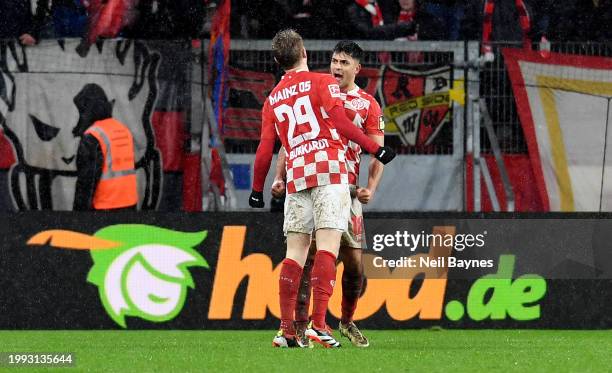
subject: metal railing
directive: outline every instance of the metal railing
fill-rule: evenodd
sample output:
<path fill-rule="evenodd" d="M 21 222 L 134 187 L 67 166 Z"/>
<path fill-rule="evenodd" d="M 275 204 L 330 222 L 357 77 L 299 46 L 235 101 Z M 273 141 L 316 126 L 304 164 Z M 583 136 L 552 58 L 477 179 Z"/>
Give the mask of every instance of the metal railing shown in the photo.
<path fill-rule="evenodd" d="M 465 81 L 464 69 L 452 67 L 465 60 L 465 48 L 463 42 L 401 42 L 357 41 L 366 52 L 361 64 L 363 69 L 368 69 L 370 75 L 364 74 L 357 77 L 357 84 L 363 88 L 370 87 L 372 70 L 376 70 L 380 76 L 383 66 L 389 66 L 402 71 L 419 71 L 437 66 L 451 68 L 452 81 Z M 264 73 L 273 74 L 277 82 L 280 78 L 281 73 L 273 59 L 270 49 L 270 40 L 233 40 L 230 55 L 230 66 L 239 69 Z M 396 136 L 387 136 L 386 141 L 401 154 L 425 154 L 434 155 L 453 154 L 457 150 L 462 153 L 463 149 L 463 115 L 460 107 L 453 110 L 452 128 L 447 136 L 447 141 L 429 146 L 409 146 L 404 143 Z M 336 42 L 324 40 L 306 40 L 305 45 L 308 55 L 309 68 L 313 71 L 328 71 L 332 53 Z M 254 153 L 257 147 L 257 139 L 224 138 L 227 153 Z M 381 102 L 382 87 L 377 87 L 374 93 Z M 234 92 L 229 92 L 231 101 Z"/>

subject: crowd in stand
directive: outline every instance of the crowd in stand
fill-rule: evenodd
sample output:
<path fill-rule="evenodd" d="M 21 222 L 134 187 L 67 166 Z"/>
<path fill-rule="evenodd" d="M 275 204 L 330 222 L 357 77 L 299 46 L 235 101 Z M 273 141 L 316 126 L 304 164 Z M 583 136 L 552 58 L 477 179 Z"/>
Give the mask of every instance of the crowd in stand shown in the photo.
<path fill-rule="evenodd" d="M 608 26 L 612 17 L 612 0 L 232 0 L 231 33 L 234 38 L 271 38 L 277 30 L 287 27 L 295 28 L 307 39 L 339 39 L 343 38 L 388 40 L 402 38 L 409 40 L 480 40 L 486 16 L 485 3 L 495 4 L 491 16 L 491 41 L 522 41 L 521 14 L 526 13 L 530 23 L 530 40 L 538 40 L 544 35 L 552 41 L 609 41 L 612 32 Z M 84 37 L 92 38 L 116 36 L 149 39 L 205 38 L 209 35 L 211 18 L 217 4 L 214 0 L 3 0 L 0 4 L 0 38 L 19 38 L 23 44 L 31 45 L 41 38 Z"/>
<path fill-rule="evenodd" d="M 215 3 L 209 0 L 39 0 L 1 0 L 0 5 L 0 39 L 17 38 L 24 44 L 31 45 L 44 38 L 55 38 L 78 37 L 88 38 L 109 37 L 121 37 L 145 39 L 174 39 L 206 37 L 210 26 L 209 21 L 215 8 Z"/>

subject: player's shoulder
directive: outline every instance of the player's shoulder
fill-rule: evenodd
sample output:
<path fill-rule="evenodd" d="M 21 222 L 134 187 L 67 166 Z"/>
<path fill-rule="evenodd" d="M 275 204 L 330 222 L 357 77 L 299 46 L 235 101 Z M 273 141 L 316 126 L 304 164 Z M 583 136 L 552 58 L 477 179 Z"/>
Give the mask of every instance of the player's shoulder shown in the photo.
<path fill-rule="evenodd" d="M 370 94 L 361 88 L 357 87 L 352 90 L 345 93 L 346 97 L 345 100 L 350 102 L 358 109 L 367 108 L 369 111 L 373 108 L 378 108 L 380 111 L 380 106 L 376 99 Z"/>
<path fill-rule="evenodd" d="M 330 93 L 331 97 L 337 98 L 341 98 L 341 93 L 340 88 L 337 81 L 331 74 L 327 73 L 309 72 L 313 75 L 310 75 L 313 82 L 313 85 L 317 91 L 321 92 L 325 91 Z"/>
<path fill-rule="evenodd" d="M 308 73 L 310 78 L 317 81 L 322 82 L 328 82 L 335 83 L 337 84 L 336 80 L 332 77 L 332 75 L 328 73 L 314 72 L 309 71 Z"/>
<path fill-rule="evenodd" d="M 357 92 L 361 98 L 362 98 L 370 102 L 370 104 L 374 104 L 379 106 L 378 102 L 375 98 L 374 96 L 367 92 L 363 89 L 362 88 L 358 88 Z"/>
<path fill-rule="evenodd" d="M 266 109 L 266 104 L 271 105 L 272 105 L 277 101 L 273 98 L 277 97 L 277 93 L 285 88 L 289 85 L 290 85 L 290 79 L 286 79 L 284 75 L 281 79 L 274 87 L 270 92 L 264 104 L 264 109 Z"/>
<path fill-rule="evenodd" d="M 272 90 L 271 90 L 269 95 L 271 95 L 281 89 L 288 85 L 290 79 L 287 79 L 286 76 L 282 76 L 281 78 L 276 84 Z"/>

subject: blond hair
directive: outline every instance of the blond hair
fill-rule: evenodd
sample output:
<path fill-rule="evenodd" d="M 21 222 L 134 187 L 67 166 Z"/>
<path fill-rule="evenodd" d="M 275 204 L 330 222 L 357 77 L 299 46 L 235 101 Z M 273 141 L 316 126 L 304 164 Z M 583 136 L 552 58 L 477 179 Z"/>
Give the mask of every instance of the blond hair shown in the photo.
<path fill-rule="evenodd" d="M 274 58 L 278 62 L 282 69 L 287 70 L 295 67 L 300 61 L 302 57 L 303 43 L 302 37 L 293 29 L 285 29 L 278 32 L 274 37 L 272 41 L 272 49 Z"/>

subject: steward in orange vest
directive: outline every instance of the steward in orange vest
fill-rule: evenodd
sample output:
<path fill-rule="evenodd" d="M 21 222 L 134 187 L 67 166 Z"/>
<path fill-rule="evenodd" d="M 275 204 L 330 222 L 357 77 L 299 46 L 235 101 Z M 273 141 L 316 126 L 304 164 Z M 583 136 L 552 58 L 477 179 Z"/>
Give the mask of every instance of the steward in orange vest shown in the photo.
<path fill-rule="evenodd" d="M 102 88 L 94 84 L 87 84 L 74 100 L 80 114 L 79 122 L 73 132 L 75 136 L 81 136 L 77 156 L 77 183 L 75 193 L 74 210 L 102 210 L 135 209 L 138 201 L 137 180 L 135 169 L 135 157 L 133 137 L 129 129 L 124 125 L 111 117 L 113 103 L 108 101 Z"/>

